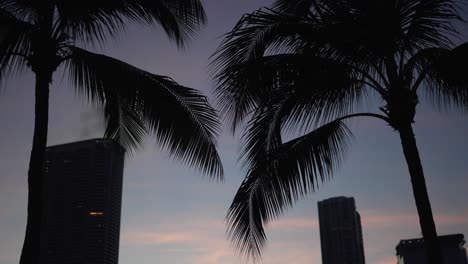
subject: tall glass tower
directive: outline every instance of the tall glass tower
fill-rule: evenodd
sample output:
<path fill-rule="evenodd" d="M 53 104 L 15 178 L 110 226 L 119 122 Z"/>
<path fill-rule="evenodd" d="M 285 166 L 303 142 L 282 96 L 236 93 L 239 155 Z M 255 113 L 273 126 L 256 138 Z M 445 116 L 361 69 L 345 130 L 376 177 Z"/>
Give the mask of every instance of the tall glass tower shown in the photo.
<path fill-rule="evenodd" d="M 121 205 L 123 168 L 124 164 L 124 149 L 114 141 L 106 139 L 94 139 L 49 147 L 46 151 L 46 176 L 43 201 L 44 210 L 41 228 L 41 241 L 40 264 L 118 264 Z"/>
<path fill-rule="evenodd" d="M 322 264 L 365 264 L 364 250 L 360 216 L 356 209 L 354 198 L 350 197 L 335 197 L 318 202 L 318 207 L 321 245 L 322 259 Z"/>

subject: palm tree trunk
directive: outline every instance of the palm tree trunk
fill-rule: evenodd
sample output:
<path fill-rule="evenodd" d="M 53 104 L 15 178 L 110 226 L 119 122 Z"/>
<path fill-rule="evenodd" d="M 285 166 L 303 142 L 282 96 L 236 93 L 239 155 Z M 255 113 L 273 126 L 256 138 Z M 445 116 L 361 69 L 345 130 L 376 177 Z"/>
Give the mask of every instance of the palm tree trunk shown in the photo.
<path fill-rule="evenodd" d="M 400 138 L 410 174 L 413 192 L 419 217 L 420 225 L 422 232 L 426 249 L 429 264 L 442 264 L 442 259 L 441 250 L 438 242 L 438 238 L 428 195 L 422 166 L 413 130 L 411 124 L 409 124 L 399 129 Z"/>
<path fill-rule="evenodd" d="M 20 260 L 20 264 L 37 264 L 40 250 L 40 231 L 42 216 L 43 182 L 44 178 L 45 151 L 47 142 L 48 122 L 49 100 L 49 85 L 52 77 L 52 73 L 46 71 L 43 73 L 36 73 L 35 100 L 35 119 L 33 141 L 29 165 L 28 176 L 28 209 L 26 233 Z"/>

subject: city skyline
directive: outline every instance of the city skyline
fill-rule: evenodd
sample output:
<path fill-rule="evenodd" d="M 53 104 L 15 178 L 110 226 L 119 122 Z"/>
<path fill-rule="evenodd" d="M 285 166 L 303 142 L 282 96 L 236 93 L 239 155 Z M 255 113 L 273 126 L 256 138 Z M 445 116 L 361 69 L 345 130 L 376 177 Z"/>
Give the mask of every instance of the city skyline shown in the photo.
<path fill-rule="evenodd" d="M 238 135 L 234 138 L 225 127 L 219 146 L 226 172 L 226 181 L 220 185 L 200 176 L 193 170 L 172 160 L 149 140 L 141 152 L 136 152 L 127 157 L 124 182 L 120 263 L 165 263 L 190 264 L 239 263 L 242 259 L 233 251 L 225 237 L 224 218 L 228 207 L 242 179 L 240 166 L 236 161 L 239 152 Z M 392 264 L 396 262 L 394 246 L 401 239 L 421 236 L 406 166 L 397 136 L 387 127 L 371 120 L 360 120 L 352 125 L 355 137 L 352 150 L 331 181 L 321 184 L 319 190 L 297 204 L 295 208 L 267 227 L 269 244 L 264 253 L 264 263 L 273 264 L 283 263 L 292 258 L 296 264 L 321 263 L 319 231 L 316 202 L 336 195 L 353 196 L 359 203 L 368 263 Z M 468 165 L 466 161 L 468 145 L 468 116 L 456 111 L 435 111 L 424 103 L 418 109 L 415 128 L 439 235 L 457 233 L 468 235 L 468 196 L 467 191 Z M 142 30 L 136 25 L 131 25 L 118 41 L 109 41 L 102 50 L 97 47 L 96 51 L 115 56 L 154 73 L 166 74 L 183 84 L 199 89 L 211 98 L 212 85 L 207 74 L 208 58 L 217 47 L 221 35 L 231 29 L 243 13 L 250 12 L 272 1 L 223 1 L 205 1 L 208 17 L 208 26 L 180 53 L 161 32 Z M 33 112 L 33 77 L 29 73 L 23 77 L 13 77 L 0 89 L 0 121 L 3 125 L 0 141 L 0 208 L 4 209 L 0 223 L 0 263 L 17 263 L 24 235 L 27 187 L 26 182 L 27 162 L 31 145 Z M 51 107 L 48 145 L 52 145 L 102 136 L 104 132 L 98 112 L 75 96 L 74 92 L 58 71 L 51 90 Z"/>

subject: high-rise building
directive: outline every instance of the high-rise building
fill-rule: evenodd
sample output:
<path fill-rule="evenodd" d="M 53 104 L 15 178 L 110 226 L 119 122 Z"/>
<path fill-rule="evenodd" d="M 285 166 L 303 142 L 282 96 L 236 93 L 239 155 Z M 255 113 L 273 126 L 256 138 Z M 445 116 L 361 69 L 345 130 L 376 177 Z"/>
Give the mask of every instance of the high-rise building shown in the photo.
<path fill-rule="evenodd" d="M 464 243 L 465 243 L 463 234 L 455 234 L 451 235 L 439 236 L 439 242 L 442 254 L 443 264 L 468 264 L 467 257 L 467 253 L 464 247 Z M 396 251 L 398 259 L 398 264 L 428 264 L 427 259 L 426 252 L 424 244 L 424 241 L 421 237 L 416 239 L 411 239 L 401 240 L 397 246 Z"/>
<path fill-rule="evenodd" d="M 354 198 L 350 197 L 335 197 L 318 202 L 318 207 L 321 245 L 322 259 L 322 264 L 365 264 L 364 250 L 360 216 L 356 209 Z"/>
<path fill-rule="evenodd" d="M 124 149 L 117 143 L 108 139 L 94 139 L 49 147 L 46 151 L 46 175 L 44 183 L 43 216 L 41 227 L 41 241 L 40 264 L 118 264 L 120 223 L 123 169 L 124 163 Z"/>

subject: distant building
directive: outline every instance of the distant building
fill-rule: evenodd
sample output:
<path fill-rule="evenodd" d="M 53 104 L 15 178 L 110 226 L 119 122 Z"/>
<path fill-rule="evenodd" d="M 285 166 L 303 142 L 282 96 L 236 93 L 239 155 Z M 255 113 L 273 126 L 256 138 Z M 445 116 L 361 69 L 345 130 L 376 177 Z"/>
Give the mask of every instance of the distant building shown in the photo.
<path fill-rule="evenodd" d="M 442 253 L 443 263 L 446 264 L 468 264 L 466 250 L 463 246 L 465 242 L 463 234 L 454 234 L 452 235 L 439 236 L 439 241 Z M 428 263 L 424 243 L 424 241 L 421 237 L 416 239 L 409 239 L 400 241 L 396 248 L 397 257 L 398 257 L 399 264 L 424 264 Z"/>
<path fill-rule="evenodd" d="M 41 229 L 41 239 L 40 264 L 118 264 L 121 205 L 123 168 L 124 164 L 124 149 L 114 141 L 106 139 L 94 139 L 49 147 L 46 151 L 46 177 L 44 187 L 44 211 Z"/>
<path fill-rule="evenodd" d="M 335 197 L 318 202 L 318 207 L 321 245 L 322 259 L 322 264 L 365 264 L 364 250 L 360 216 L 356 209 L 354 198 L 350 197 Z"/>

